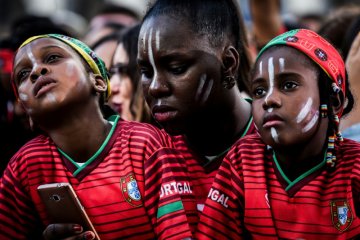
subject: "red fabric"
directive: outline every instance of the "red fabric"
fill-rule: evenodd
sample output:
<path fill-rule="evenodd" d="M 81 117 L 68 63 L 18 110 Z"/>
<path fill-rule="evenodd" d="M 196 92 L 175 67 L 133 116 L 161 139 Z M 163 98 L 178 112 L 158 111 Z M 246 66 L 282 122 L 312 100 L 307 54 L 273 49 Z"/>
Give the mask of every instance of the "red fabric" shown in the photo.
<path fill-rule="evenodd" d="M 13 61 L 14 53 L 12 50 L 8 49 L 0 49 L 0 66 L 1 72 L 8 74 L 11 74 L 13 66 Z"/>

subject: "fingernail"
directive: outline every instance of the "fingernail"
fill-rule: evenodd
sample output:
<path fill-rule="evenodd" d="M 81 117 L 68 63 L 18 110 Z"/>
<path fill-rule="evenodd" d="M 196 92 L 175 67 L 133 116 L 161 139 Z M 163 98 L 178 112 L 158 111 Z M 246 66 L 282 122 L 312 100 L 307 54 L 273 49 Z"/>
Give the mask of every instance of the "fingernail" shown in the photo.
<path fill-rule="evenodd" d="M 82 226 L 80 225 L 75 224 L 74 226 L 73 224 L 73 230 L 77 233 L 81 233 L 82 231 Z"/>
<path fill-rule="evenodd" d="M 87 232 L 86 234 L 85 232 L 84 239 L 87 240 L 93 240 L 95 236 L 94 235 L 92 232 Z"/>

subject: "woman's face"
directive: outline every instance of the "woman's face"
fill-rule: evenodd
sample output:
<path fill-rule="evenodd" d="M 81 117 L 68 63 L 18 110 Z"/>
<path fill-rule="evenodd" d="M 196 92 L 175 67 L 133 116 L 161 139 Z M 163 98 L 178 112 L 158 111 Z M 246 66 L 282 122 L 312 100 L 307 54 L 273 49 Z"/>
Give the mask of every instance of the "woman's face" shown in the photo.
<path fill-rule="evenodd" d="M 118 112 L 123 119 L 128 120 L 135 120 L 133 115 L 130 110 L 131 105 L 131 101 L 134 93 L 132 82 L 128 73 L 128 66 L 129 60 L 128 55 L 122 44 L 120 43 L 117 48 L 114 55 L 112 66 L 110 69 L 111 78 L 110 79 L 110 83 L 111 95 L 108 101 L 109 105 L 116 111 Z"/>
<path fill-rule="evenodd" d="M 319 114 L 320 102 L 318 83 L 318 75 L 315 67 L 310 67 L 309 59 L 289 47 L 282 47 L 275 50 L 266 50 L 256 62 L 255 69 L 255 74 L 251 82 L 252 86 L 251 89 L 253 100 L 253 115 L 256 126 L 264 142 L 272 146 L 297 144 L 308 141 L 318 131 L 321 119 Z M 309 64 L 304 64 L 307 60 Z M 322 135 L 326 135 L 325 131 Z"/>
<path fill-rule="evenodd" d="M 151 17 L 144 22 L 141 29 L 139 37 L 138 54 L 138 61 L 141 74 L 141 81 L 143 86 L 144 94 L 146 100 L 156 121 L 164 127 L 166 131 L 172 134 L 181 134 L 187 131 L 192 123 L 200 118 L 206 121 L 205 116 L 200 113 L 206 108 L 210 108 L 211 104 L 216 102 L 216 95 L 221 87 L 220 79 L 221 75 L 221 55 L 220 50 L 212 48 L 209 43 L 207 36 L 200 36 L 194 33 L 188 23 L 168 16 L 160 15 L 161 16 Z"/>
<path fill-rule="evenodd" d="M 74 50 L 61 41 L 49 38 L 42 38 L 33 41 L 22 48 L 17 52 L 14 62 L 14 79 L 18 92 L 20 101 L 29 115 L 34 119 L 40 115 L 49 112 L 55 111 L 66 106 L 74 107 L 75 100 L 77 103 L 87 101 L 92 94 L 92 85 L 89 80 L 89 76 L 80 58 Z"/>

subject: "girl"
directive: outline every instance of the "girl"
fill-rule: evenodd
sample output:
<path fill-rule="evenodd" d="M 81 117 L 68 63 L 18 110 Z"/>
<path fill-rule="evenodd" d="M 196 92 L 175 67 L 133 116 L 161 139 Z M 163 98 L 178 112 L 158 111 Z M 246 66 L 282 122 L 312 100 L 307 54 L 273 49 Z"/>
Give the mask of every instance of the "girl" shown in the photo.
<path fill-rule="evenodd" d="M 109 99 L 109 105 L 120 114 L 123 119 L 128 120 L 152 123 L 150 111 L 145 102 L 141 84 L 140 81 L 140 76 L 136 61 L 138 50 L 137 42 L 141 25 L 135 25 L 124 30 L 120 36 L 112 61 L 110 72 L 111 77 L 110 80 L 110 84 L 112 93 Z"/>
<path fill-rule="evenodd" d="M 206 197 L 218 168 L 230 147 L 239 138 L 255 130 L 251 115 L 251 103 L 242 97 L 241 90 L 246 92 L 250 62 L 247 53 L 247 44 L 245 30 L 240 13 L 235 1 L 229 0 L 208 0 L 205 5 L 203 0 L 158 0 L 145 16 L 140 31 L 138 49 L 138 60 L 145 97 L 154 118 L 168 133 L 172 134 L 177 148 L 182 151 L 186 161 L 183 168 L 187 173 L 193 187 L 194 197 L 188 201 L 196 200 L 196 205 L 189 208 L 188 215 L 190 222 L 194 230 L 198 221 L 198 211 L 202 210 Z"/>
<path fill-rule="evenodd" d="M 168 136 L 150 125 L 121 121 L 116 114 L 104 120 L 104 103 L 109 94 L 109 82 L 103 61 L 83 43 L 77 40 L 63 35 L 50 34 L 33 37 L 24 42 L 15 55 L 13 77 L 13 84 L 15 92 L 34 125 L 44 133 L 25 145 L 13 156 L 0 181 L 0 239 L 40 239 L 45 225 L 49 224 L 49 218 L 36 190 L 40 184 L 66 182 L 71 183 L 101 239 L 175 239 L 181 238 L 190 237 L 191 233 L 188 229 L 181 196 L 188 195 L 189 191 L 174 192 L 171 197 L 161 196 L 154 186 L 169 185 L 180 182 L 181 186 L 190 185 L 185 181 L 179 181 L 177 177 L 183 180 L 183 173 L 177 173 L 171 169 L 176 161 L 181 158 L 173 149 L 173 145 Z M 54 232 L 62 232 L 62 238 L 75 234 L 83 239 L 92 239 L 95 233 L 82 231 L 82 227 L 75 223 L 66 225 L 59 229 L 54 225 L 48 229 Z"/>
<path fill-rule="evenodd" d="M 293 30 L 277 37 L 268 43 L 259 53 L 252 78 L 253 116 L 260 136 L 254 134 L 244 138 L 235 144 L 223 161 L 208 196 L 200 223 L 198 234 L 199 239 L 352 239 L 360 234 L 359 205 L 360 181 L 359 177 L 360 161 L 360 145 L 354 141 L 342 138 L 339 130 L 339 118 L 350 111 L 353 105 L 353 100 L 349 89 L 344 63 L 338 52 L 324 39 L 310 30 Z"/>

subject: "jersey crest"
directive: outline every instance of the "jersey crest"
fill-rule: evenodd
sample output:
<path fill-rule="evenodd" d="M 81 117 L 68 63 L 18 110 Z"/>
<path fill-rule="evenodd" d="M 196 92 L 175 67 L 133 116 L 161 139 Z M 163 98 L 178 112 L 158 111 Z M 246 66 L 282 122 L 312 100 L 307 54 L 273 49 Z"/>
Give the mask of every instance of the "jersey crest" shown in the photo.
<path fill-rule="evenodd" d="M 350 205 L 347 201 L 347 200 L 341 199 L 343 200 L 335 200 L 330 202 L 331 210 L 332 221 L 335 228 L 342 232 L 348 229 L 350 226 L 353 220 L 353 216 Z"/>
<path fill-rule="evenodd" d="M 133 174 L 128 175 L 128 176 L 121 178 L 120 187 L 125 200 L 131 205 L 137 207 L 141 206 L 142 204 L 141 198 L 141 194 L 139 189 L 135 178 Z"/>

